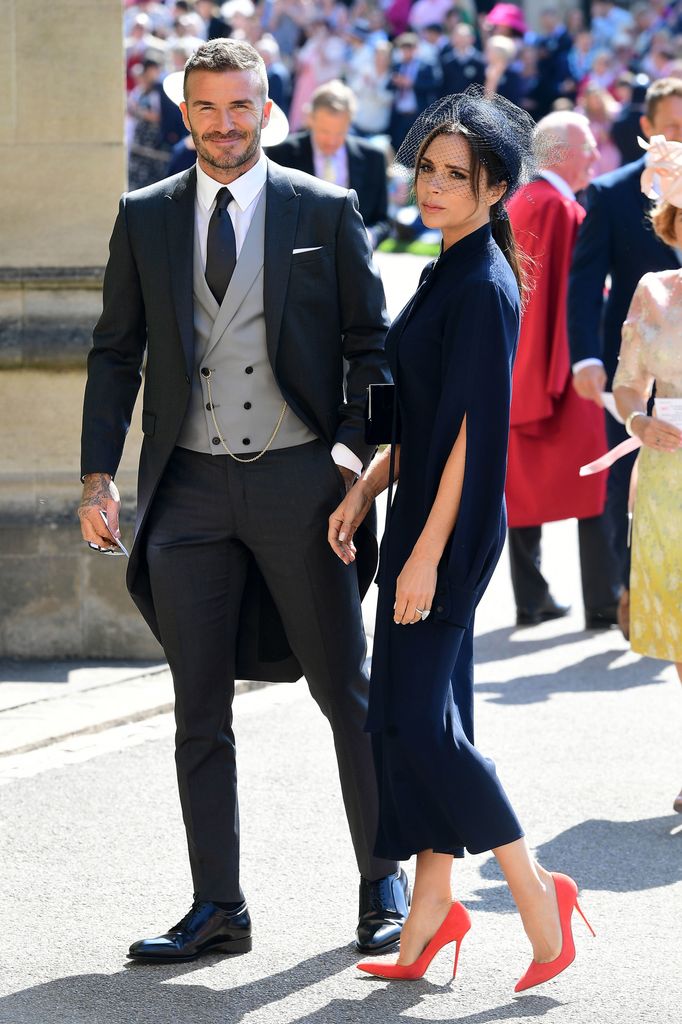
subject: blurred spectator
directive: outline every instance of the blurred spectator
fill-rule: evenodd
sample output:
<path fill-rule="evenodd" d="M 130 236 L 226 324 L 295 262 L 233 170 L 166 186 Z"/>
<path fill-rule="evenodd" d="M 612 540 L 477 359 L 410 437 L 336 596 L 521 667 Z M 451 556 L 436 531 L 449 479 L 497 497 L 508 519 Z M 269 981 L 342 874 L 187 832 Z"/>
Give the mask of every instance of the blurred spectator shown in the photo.
<path fill-rule="evenodd" d="M 391 88 L 392 70 L 392 45 L 387 41 L 380 41 L 375 45 L 372 66 L 368 69 L 347 74 L 347 83 L 355 94 L 357 105 L 353 126 L 359 135 L 370 138 L 374 136 L 388 134 L 394 93 Z"/>
<path fill-rule="evenodd" d="M 568 61 L 569 71 L 571 75 L 576 82 L 580 82 L 588 75 L 591 70 L 594 57 L 594 47 L 592 34 L 588 31 L 581 31 L 574 39 L 573 46 L 568 56 Z"/>
<path fill-rule="evenodd" d="M 142 14 L 148 18 L 149 29 L 152 34 L 165 37 L 171 29 L 173 18 L 173 14 L 170 7 L 156 0 L 138 0 L 133 5 L 129 4 L 125 10 L 123 24 L 125 35 L 129 35 L 138 16 Z"/>
<path fill-rule="evenodd" d="M 288 117 L 290 107 L 292 91 L 291 75 L 281 59 L 279 47 L 275 39 L 270 35 L 264 35 L 256 42 L 255 47 L 263 59 L 266 66 L 269 95 Z"/>
<path fill-rule="evenodd" d="M 195 35 L 196 25 L 192 18 L 185 16 L 181 16 L 173 22 L 172 29 L 168 37 L 169 42 L 173 44 L 179 41 L 183 41 L 194 50 L 204 42 L 203 37 Z"/>
<path fill-rule="evenodd" d="M 391 81 L 391 87 L 394 91 L 394 97 L 390 125 L 391 145 L 397 150 L 417 117 L 439 95 L 441 79 L 440 68 L 421 59 L 418 55 L 419 37 L 413 33 L 404 33 L 396 38 L 394 52 L 397 56 Z"/>
<path fill-rule="evenodd" d="M 161 150 L 160 129 L 160 90 L 159 81 L 162 69 L 157 61 L 148 59 L 144 61 L 135 87 L 130 94 L 127 107 L 132 129 L 128 166 L 128 188 L 132 190 L 143 187 L 156 181 L 163 177 L 168 163 L 168 153 Z"/>
<path fill-rule="evenodd" d="M 230 29 L 224 19 L 220 16 L 218 5 L 212 0 L 196 0 L 195 7 L 196 11 L 203 23 L 203 36 L 208 40 L 215 38 L 229 37 L 230 33 Z"/>
<path fill-rule="evenodd" d="M 309 7 L 305 0 L 273 0 L 272 6 L 269 13 L 264 16 L 263 28 L 273 36 L 278 43 L 282 57 L 291 72 L 295 65 L 295 56 L 297 49 L 305 39 L 304 28 L 307 22 Z"/>
<path fill-rule="evenodd" d="M 416 32 L 430 25 L 443 23 L 445 19 L 445 15 L 452 5 L 450 0 L 416 0 L 410 10 L 408 20 L 409 26 Z"/>
<path fill-rule="evenodd" d="M 391 34 L 398 36 L 406 31 L 408 27 L 408 22 L 412 0 L 390 0 L 389 4 L 385 12 Z"/>
<path fill-rule="evenodd" d="M 601 175 L 617 169 L 621 162 L 620 152 L 612 139 L 612 126 L 620 111 L 620 106 L 615 98 L 605 89 L 595 84 L 591 84 L 584 90 L 579 106 L 575 109 L 586 116 L 588 120 L 599 150 L 599 156 L 595 166 L 595 175 Z"/>
<path fill-rule="evenodd" d="M 352 89 L 337 79 L 320 86 L 312 95 L 308 130 L 291 135 L 285 142 L 267 149 L 267 155 L 277 163 L 314 175 L 322 179 L 356 191 L 359 206 L 371 245 L 375 248 L 389 233 L 386 163 L 384 154 L 372 145 L 349 134 L 355 110 L 355 101 Z"/>
<path fill-rule="evenodd" d="M 294 86 L 289 118 L 291 130 L 301 129 L 305 123 L 308 104 L 313 93 L 318 86 L 333 79 L 339 78 L 343 72 L 345 56 L 345 45 L 340 36 L 331 30 L 330 22 L 315 13 L 306 30 L 307 39 L 298 53 Z"/>
<path fill-rule="evenodd" d="M 469 24 L 461 23 L 456 25 L 450 37 L 451 46 L 441 55 L 441 63 L 442 81 L 441 90 L 443 95 L 449 95 L 460 92 L 472 84 L 483 85 L 485 81 L 485 61 L 482 53 L 475 48 L 475 36 L 473 28 Z"/>
<path fill-rule="evenodd" d="M 166 6 L 170 6 L 174 22 L 181 18 L 185 19 L 186 24 L 192 28 L 190 34 L 205 41 L 205 24 L 194 3 L 189 0 L 175 0 L 175 2 Z"/>
<path fill-rule="evenodd" d="M 592 67 L 584 79 L 579 84 L 578 96 L 580 100 L 585 89 L 594 86 L 606 90 L 610 90 L 616 80 L 616 72 L 614 66 L 614 57 L 612 52 L 606 49 L 599 49 L 593 54 Z"/>
<path fill-rule="evenodd" d="M 613 39 L 623 33 L 631 30 L 634 26 L 634 20 L 630 12 L 609 0 L 599 0 L 591 5 L 591 28 L 595 44 L 599 48 L 608 48 L 611 44 Z"/>
<path fill-rule="evenodd" d="M 611 131 L 611 137 L 619 151 L 622 165 L 641 159 L 641 151 L 637 139 L 641 132 L 640 120 L 646 111 L 645 99 L 647 89 L 650 83 L 648 78 L 642 74 L 628 76 L 630 96 L 628 100 L 621 88 L 619 95 L 623 103 L 621 110 L 614 120 Z"/>
<path fill-rule="evenodd" d="M 487 36 L 505 36 L 518 41 L 523 39 L 527 31 L 527 27 L 524 15 L 520 8 L 514 4 L 508 3 L 498 3 L 490 11 L 484 19 L 484 26 Z"/>
<path fill-rule="evenodd" d="M 130 24 L 130 32 L 125 40 L 126 84 L 128 93 L 136 86 L 136 72 L 146 59 L 157 60 L 160 64 L 164 59 L 167 46 L 166 42 L 152 33 L 152 23 L 148 15 L 140 12 Z"/>
<path fill-rule="evenodd" d="M 538 82 L 534 93 L 536 100 L 535 117 L 542 117 L 550 111 L 555 100 L 561 96 L 573 93 L 574 84 L 570 74 L 569 55 L 572 49 L 572 40 L 560 17 L 558 9 L 554 7 L 547 7 L 540 13 L 540 32 L 533 40 L 538 50 L 537 69 Z"/>
<path fill-rule="evenodd" d="M 510 37 L 493 35 L 486 41 L 484 53 L 487 65 L 485 79 L 485 90 L 487 94 L 498 93 L 513 103 L 521 105 L 523 97 L 522 83 L 520 74 L 511 66 L 517 55 L 517 46 Z"/>

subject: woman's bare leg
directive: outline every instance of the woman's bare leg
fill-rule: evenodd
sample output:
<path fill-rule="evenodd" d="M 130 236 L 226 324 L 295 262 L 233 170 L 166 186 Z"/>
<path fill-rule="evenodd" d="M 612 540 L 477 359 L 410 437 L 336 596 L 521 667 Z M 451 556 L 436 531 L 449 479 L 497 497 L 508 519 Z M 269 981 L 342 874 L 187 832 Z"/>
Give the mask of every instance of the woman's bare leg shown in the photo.
<path fill-rule="evenodd" d="M 417 854 L 416 870 L 410 911 L 402 932 L 398 962 L 402 965 L 411 964 L 418 958 L 445 918 L 452 904 L 451 877 L 453 859 L 450 855 L 435 853 L 430 849 Z"/>
<path fill-rule="evenodd" d="M 502 870 L 520 914 L 524 928 L 532 946 L 534 959 L 538 962 L 548 962 L 556 958 L 561 951 L 562 941 L 559 913 L 554 884 L 550 873 L 540 866 L 531 855 L 526 840 L 523 838 L 492 850 Z"/>

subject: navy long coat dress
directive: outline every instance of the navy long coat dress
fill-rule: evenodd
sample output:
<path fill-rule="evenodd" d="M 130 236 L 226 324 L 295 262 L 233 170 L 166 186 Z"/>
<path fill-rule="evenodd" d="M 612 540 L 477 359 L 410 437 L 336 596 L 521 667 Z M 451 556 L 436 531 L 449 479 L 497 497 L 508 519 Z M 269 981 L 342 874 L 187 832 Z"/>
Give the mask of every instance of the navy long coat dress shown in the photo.
<path fill-rule="evenodd" d="M 514 275 L 486 225 L 449 247 L 424 273 L 418 291 L 392 325 L 385 343 L 397 390 L 402 430 L 398 487 L 382 549 L 379 582 L 379 594 L 367 728 L 372 734 L 380 796 L 380 820 L 375 854 L 403 860 L 426 848 L 459 856 L 488 850 L 520 838 L 524 834 L 498 781 L 493 764 L 473 747 L 473 615 L 503 548 L 506 526 L 504 496 L 512 365 L 519 335 L 519 294 Z M 438 568 L 438 581 L 430 618 L 413 625 L 396 625 L 393 621 L 396 581 L 421 532 L 436 497 L 441 477 L 465 416 L 467 436 L 464 481 L 457 521 Z"/>

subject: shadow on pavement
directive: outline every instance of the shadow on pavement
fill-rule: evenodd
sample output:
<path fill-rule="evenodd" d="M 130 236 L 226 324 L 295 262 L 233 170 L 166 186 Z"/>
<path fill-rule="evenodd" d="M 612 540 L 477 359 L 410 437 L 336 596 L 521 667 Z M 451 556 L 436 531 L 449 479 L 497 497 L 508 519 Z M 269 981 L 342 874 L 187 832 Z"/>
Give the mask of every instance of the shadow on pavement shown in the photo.
<path fill-rule="evenodd" d="M 99 668 L 114 670 L 127 671 L 130 677 L 143 674 L 153 668 L 162 668 L 165 663 L 156 660 L 99 659 L 90 661 L 86 660 L 25 660 L 0 658 L 0 683 L 20 683 L 24 682 L 37 683 L 68 683 L 72 672 L 79 670 L 95 670 Z"/>
<path fill-rule="evenodd" d="M 493 703 L 511 705 L 529 704 L 547 701 L 553 694 L 566 693 L 617 692 L 636 687 L 667 682 L 662 674 L 666 667 L 666 663 L 652 659 L 644 658 L 613 668 L 611 664 L 622 656 L 623 650 L 613 650 L 600 653 L 547 674 L 516 677 L 502 682 L 476 683 L 475 690 Z"/>
<path fill-rule="evenodd" d="M 622 893 L 642 891 L 673 885 L 682 880 L 682 835 L 677 828 L 680 824 L 680 816 L 672 814 L 662 817 L 632 821 L 613 821 L 593 819 L 572 827 L 538 848 L 538 860 L 550 870 L 561 871 L 575 878 L 581 889 Z M 468 902 L 469 909 L 500 913 L 514 913 L 516 909 L 506 884 L 498 887 L 478 890 L 479 902 Z M 503 882 L 502 875 L 495 858 L 491 856 L 481 867 L 482 878 Z"/>
<path fill-rule="evenodd" d="M 45 1021 L 55 1024 L 177 1024 L 186 1020 L 194 1024 L 237 1024 L 249 1015 L 270 1007 L 269 1019 L 276 1019 L 278 1003 L 348 969 L 358 960 L 349 945 L 327 951 L 276 974 L 234 987 L 216 988 L 208 985 L 172 984 L 173 980 L 183 979 L 197 971 L 210 969 L 211 963 L 225 965 L 225 959 L 204 958 L 196 964 L 147 966 L 130 964 L 116 974 L 95 974 L 75 975 L 33 987 L 0 999 L 0 1023 L 5 1024 L 38 1024 Z M 452 1021 L 456 1005 L 456 987 L 449 985 L 441 986 L 422 980 L 406 984 L 384 986 L 369 978 L 358 982 L 359 998 L 331 999 L 323 1006 L 303 1016 L 291 1018 L 291 1006 L 281 1008 L 283 1016 L 300 1024 L 326 1024 L 394 1020 L 423 1022 L 423 1017 L 410 1015 L 407 1011 L 416 1010 L 424 998 L 443 995 L 443 1014 L 429 1019 Z M 459 1024 L 489 1024 L 521 1017 L 538 1018 L 563 1004 L 554 999 L 532 995 L 512 1000 L 506 1004 L 456 1018 Z"/>

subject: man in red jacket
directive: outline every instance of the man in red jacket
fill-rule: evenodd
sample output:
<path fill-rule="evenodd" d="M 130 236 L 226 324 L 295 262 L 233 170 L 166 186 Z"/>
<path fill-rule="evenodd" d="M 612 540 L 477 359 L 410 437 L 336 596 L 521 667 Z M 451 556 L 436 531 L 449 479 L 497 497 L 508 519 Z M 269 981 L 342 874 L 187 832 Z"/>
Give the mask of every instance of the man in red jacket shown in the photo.
<path fill-rule="evenodd" d="M 579 478 L 579 467 L 607 450 L 603 409 L 579 397 L 572 386 L 566 317 L 566 298 L 571 257 L 578 230 L 585 213 L 574 194 L 589 185 L 598 152 L 589 124 L 582 115 L 563 111 L 550 114 L 539 122 L 536 129 L 540 168 L 537 178 L 514 195 L 508 208 L 518 245 L 528 257 L 529 288 L 514 373 L 507 487 L 510 559 L 518 625 L 531 625 L 567 614 L 569 608 L 555 602 L 541 570 L 541 524 L 569 518 L 578 518 L 582 584 L 586 629 L 606 628 L 615 623 L 619 588 L 603 519 L 606 480 L 603 474 Z"/>

